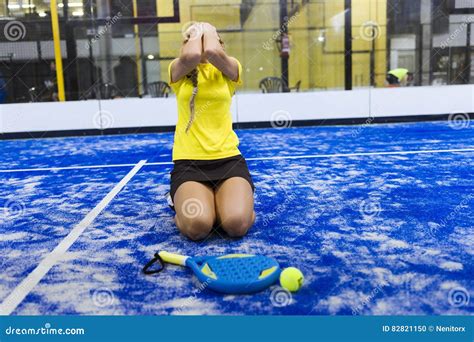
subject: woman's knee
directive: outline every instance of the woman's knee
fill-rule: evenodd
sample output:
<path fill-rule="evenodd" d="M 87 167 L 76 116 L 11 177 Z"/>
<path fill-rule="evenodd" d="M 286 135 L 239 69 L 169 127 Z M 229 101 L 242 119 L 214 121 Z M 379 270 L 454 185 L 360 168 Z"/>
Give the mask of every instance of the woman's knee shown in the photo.
<path fill-rule="evenodd" d="M 213 228 L 214 220 L 211 215 L 201 215 L 197 217 L 193 218 L 179 217 L 177 214 L 176 218 L 176 222 L 181 232 L 185 235 L 192 240 L 197 241 L 201 240 L 207 237 Z"/>
<path fill-rule="evenodd" d="M 229 236 L 234 237 L 241 237 L 245 236 L 250 228 L 253 224 L 255 220 L 255 215 L 253 212 L 251 215 L 247 214 L 237 213 L 233 213 L 223 218 L 221 224 L 222 228 Z"/>

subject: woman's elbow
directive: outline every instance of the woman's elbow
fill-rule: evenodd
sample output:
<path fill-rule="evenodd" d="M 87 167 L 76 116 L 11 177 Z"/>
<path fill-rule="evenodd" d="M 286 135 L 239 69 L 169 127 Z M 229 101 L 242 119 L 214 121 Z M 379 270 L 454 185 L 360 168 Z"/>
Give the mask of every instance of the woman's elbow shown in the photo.
<path fill-rule="evenodd" d="M 204 51 L 205 56 L 207 59 L 211 61 L 221 57 L 222 56 L 222 52 L 220 49 L 216 48 L 206 48 Z"/>
<path fill-rule="evenodd" d="M 187 53 L 180 56 L 182 63 L 188 66 L 195 66 L 199 63 L 201 59 L 201 55 L 198 53 Z"/>

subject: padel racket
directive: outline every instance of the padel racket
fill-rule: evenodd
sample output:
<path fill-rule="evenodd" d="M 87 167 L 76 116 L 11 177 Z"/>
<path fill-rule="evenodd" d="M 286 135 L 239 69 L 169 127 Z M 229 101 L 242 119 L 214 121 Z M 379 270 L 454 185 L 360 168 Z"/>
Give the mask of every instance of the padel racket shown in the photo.
<path fill-rule="evenodd" d="M 237 294 L 258 292 L 272 285 L 278 280 L 281 270 L 279 264 L 275 259 L 261 255 L 241 254 L 230 254 L 219 256 L 207 256 L 191 257 L 161 251 L 155 254 L 155 258 L 148 263 L 143 269 L 144 273 L 149 274 L 157 273 L 163 270 L 165 263 L 186 266 L 191 269 L 202 284 L 217 292 Z M 151 266 L 158 261 L 161 263 L 161 268 L 157 270 L 150 270 Z"/>

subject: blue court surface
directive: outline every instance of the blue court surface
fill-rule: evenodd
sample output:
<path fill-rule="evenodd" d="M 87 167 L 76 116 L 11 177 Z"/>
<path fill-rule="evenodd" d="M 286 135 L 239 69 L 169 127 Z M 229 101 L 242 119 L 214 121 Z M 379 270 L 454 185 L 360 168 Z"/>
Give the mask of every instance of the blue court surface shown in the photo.
<path fill-rule="evenodd" d="M 233 240 L 216 231 L 202 243 L 192 242 L 179 234 L 164 196 L 168 189 L 173 133 L 125 135 L 0 141 L 0 209 L 0 263 L 1 267 L 0 298 L 3 309 L 15 315 L 102 314 L 125 315 L 200 314 L 402 315 L 429 314 L 472 314 L 474 260 L 474 126 L 456 129 L 445 122 L 357 126 L 333 126 L 238 130 L 242 152 L 247 159 L 256 187 L 257 222 L 245 238 Z M 189 255 L 208 255 L 234 253 L 255 253 L 275 257 L 284 267 L 297 266 L 306 275 L 305 284 L 299 293 L 289 294 L 277 286 L 253 295 L 222 295 L 200 287 L 196 279 L 188 269 L 170 265 L 159 275 L 145 276 L 140 270 L 158 249 Z"/>

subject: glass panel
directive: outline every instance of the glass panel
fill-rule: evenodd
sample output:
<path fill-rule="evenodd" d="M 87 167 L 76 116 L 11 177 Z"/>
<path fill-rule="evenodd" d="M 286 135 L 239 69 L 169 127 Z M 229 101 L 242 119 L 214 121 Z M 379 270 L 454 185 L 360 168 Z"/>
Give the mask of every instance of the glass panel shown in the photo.
<path fill-rule="evenodd" d="M 459 2 L 439 0 L 427 1 L 387 0 L 388 9 L 387 14 L 389 23 L 387 35 L 389 50 L 389 70 L 397 68 L 405 68 L 414 74 L 412 85 L 435 85 L 468 84 L 472 83 L 471 59 L 473 38 L 471 33 L 473 20 L 472 15 L 468 14 L 472 9 L 469 2 Z"/>
<path fill-rule="evenodd" d="M 48 15 L 45 11 L 46 6 L 40 1 L 33 1 L 25 2 L 11 1 L 7 2 L 3 1 L 0 5 L 0 12 L 2 16 L 0 23 L 0 29 L 2 33 L 0 37 L 0 103 L 44 101 L 51 101 L 57 96 L 54 87 L 54 64 L 50 56 L 50 45 L 47 43 L 52 41 L 51 25 Z"/>
<path fill-rule="evenodd" d="M 116 97 L 135 97 L 150 96 L 148 89 L 153 82 L 167 81 L 167 68 L 171 60 L 177 56 L 182 43 L 182 28 L 191 21 L 207 21 L 216 26 L 224 42 L 227 52 L 240 60 L 244 71 L 244 85 L 240 92 L 261 92 L 260 83 L 266 77 L 285 78 L 285 49 L 289 47 L 288 70 L 288 86 L 291 91 L 310 91 L 376 88 L 399 85 L 396 81 L 389 85 L 389 71 L 402 68 L 413 74 L 413 78 L 406 77 L 401 84 L 414 86 L 464 84 L 472 83 L 474 73 L 472 44 L 473 40 L 471 8 L 462 8 L 461 3 L 441 0 L 423 1 L 397 0 L 353 0 L 351 11 L 352 29 L 352 87 L 346 83 L 346 74 L 350 71 L 346 64 L 346 12 L 344 0 L 324 0 L 288 1 L 286 9 L 288 20 L 288 41 L 284 36 L 285 31 L 280 22 L 281 7 L 280 1 L 202 2 L 180 2 L 180 23 L 152 23 L 151 18 L 174 15 L 173 0 L 118 0 L 104 1 L 60 0 L 58 5 L 66 96 L 67 100 L 92 98 L 91 88 L 110 84 Z M 50 101 L 57 100 L 56 78 L 49 2 L 40 0 L 0 0 L 0 31 L 9 33 L 0 36 L 0 70 L 2 82 L 2 102 Z"/>

